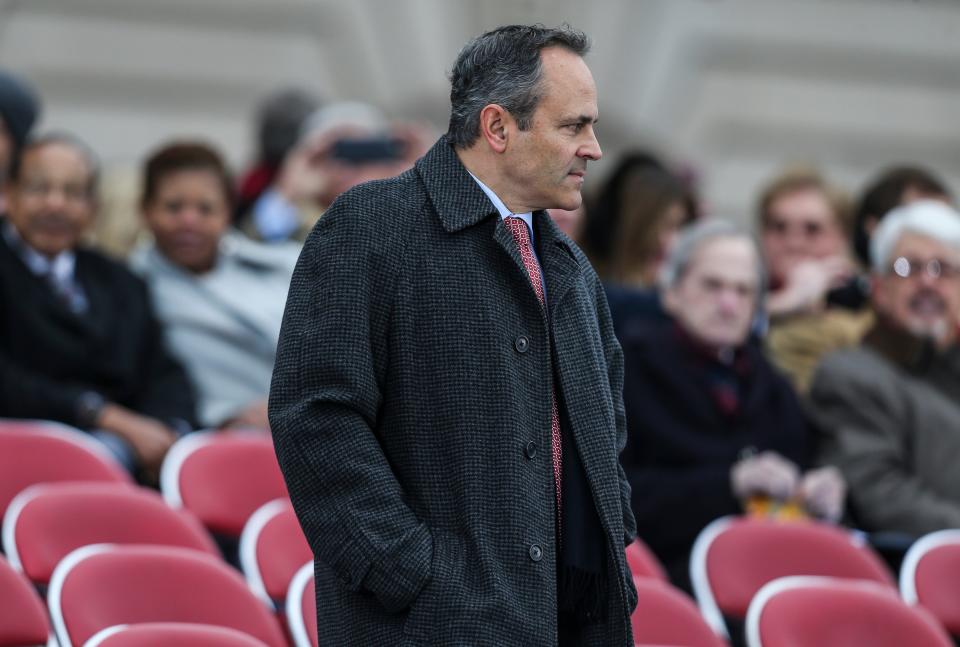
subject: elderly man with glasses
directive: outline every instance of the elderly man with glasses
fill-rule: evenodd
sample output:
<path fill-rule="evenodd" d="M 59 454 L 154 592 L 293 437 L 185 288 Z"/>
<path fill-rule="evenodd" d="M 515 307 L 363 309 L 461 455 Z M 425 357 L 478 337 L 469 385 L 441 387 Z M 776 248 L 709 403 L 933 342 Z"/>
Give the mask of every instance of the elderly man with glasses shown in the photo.
<path fill-rule="evenodd" d="M 920 201 L 893 210 L 882 222 L 870 243 L 873 274 L 872 301 L 878 321 L 859 347 L 830 354 L 817 370 L 810 396 L 812 409 L 824 433 L 821 449 L 823 459 L 840 467 L 850 486 L 850 506 L 862 528 L 872 531 L 892 531 L 917 535 L 948 527 L 960 527 L 960 472 L 956 468 L 960 452 L 960 349 L 957 339 L 960 316 L 960 213 L 937 201 Z"/>

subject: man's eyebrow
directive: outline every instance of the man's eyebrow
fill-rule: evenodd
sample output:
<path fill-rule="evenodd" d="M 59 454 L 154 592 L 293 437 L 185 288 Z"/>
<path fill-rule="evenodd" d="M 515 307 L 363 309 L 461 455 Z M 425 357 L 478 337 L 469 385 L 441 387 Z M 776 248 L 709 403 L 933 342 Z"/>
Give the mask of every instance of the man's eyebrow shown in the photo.
<path fill-rule="evenodd" d="M 587 125 L 588 124 L 595 124 L 599 122 L 599 117 L 594 117 L 587 115 L 581 115 L 577 116 L 571 116 L 561 120 L 564 123 L 575 123 Z"/>

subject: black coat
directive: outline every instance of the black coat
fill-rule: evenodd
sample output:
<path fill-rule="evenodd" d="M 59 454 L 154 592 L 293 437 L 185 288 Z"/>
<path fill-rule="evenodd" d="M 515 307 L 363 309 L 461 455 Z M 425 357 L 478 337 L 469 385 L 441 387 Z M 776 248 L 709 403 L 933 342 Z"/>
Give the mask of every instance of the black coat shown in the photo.
<path fill-rule="evenodd" d="M 193 392 L 183 368 L 168 353 L 144 283 L 123 266 L 98 253 L 83 249 L 76 251 L 75 276 L 89 300 L 89 310 L 80 316 L 69 311 L 43 279 L 34 275 L 0 235 L 0 417 L 51 419 L 78 426 L 78 398 L 83 391 L 96 391 L 106 399 L 162 421 L 182 420 L 192 425 L 195 416 Z"/>
<path fill-rule="evenodd" d="M 730 471 L 743 449 L 773 450 L 804 467 L 811 452 L 811 434 L 791 385 L 767 361 L 755 341 L 740 349 L 741 385 L 739 414 L 725 416 L 711 395 L 710 365 L 704 354 L 669 320 L 634 326 L 622 335 L 625 364 L 625 403 L 629 434 L 628 444 L 621 458 L 633 491 L 632 503 L 639 535 L 663 561 L 678 584 L 685 585 L 688 554 L 699 531 L 715 518 L 743 511 L 731 490 Z"/>
<path fill-rule="evenodd" d="M 534 215 L 538 251 L 547 286 L 550 318 L 545 318 L 512 237 L 487 198 L 443 138 L 413 169 L 394 179 L 361 185 L 342 195 L 316 225 L 306 243 L 290 288 L 270 397 L 270 418 L 278 455 L 296 511 L 315 555 L 320 643 L 342 647 L 380 645 L 556 645 L 557 593 L 554 487 L 550 450 L 551 388 L 556 374 L 561 416 L 575 441 L 600 518 L 607 551 L 608 620 L 587 645 L 632 645 L 629 616 L 636 599 L 623 554 L 625 537 L 633 533 L 628 486 L 617 459 L 626 437 L 621 399 L 622 359 L 600 283 L 581 251 L 558 231 L 543 211 Z"/>

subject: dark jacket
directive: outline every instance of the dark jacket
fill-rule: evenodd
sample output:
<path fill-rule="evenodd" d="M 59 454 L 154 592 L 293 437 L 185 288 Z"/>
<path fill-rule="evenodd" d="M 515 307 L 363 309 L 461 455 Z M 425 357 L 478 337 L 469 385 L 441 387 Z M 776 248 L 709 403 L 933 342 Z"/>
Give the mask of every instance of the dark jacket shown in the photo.
<path fill-rule="evenodd" d="M 600 283 L 580 250 L 557 230 L 543 211 L 535 214 L 535 236 L 547 286 L 549 317 L 545 319 L 510 232 L 443 137 L 415 168 L 393 179 L 362 185 L 342 195 L 318 223 L 305 244 L 290 290 L 271 391 L 270 416 L 278 457 L 302 526 L 315 554 L 320 643 L 346 647 L 376 645 L 556 645 L 557 601 L 554 489 L 550 451 L 551 388 L 557 387 L 562 419 L 576 443 L 606 539 L 607 620 L 587 645 L 632 645 L 629 616 L 636 600 L 622 551 L 633 529 L 628 486 L 617 459 L 626 439 L 621 394 L 622 360 Z"/>
<path fill-rule="evenodd" d="M 182 420 L 192 425 L 195 416 L 193 392 L 182 368 L 168 353 L 144 283 L 123 266 L 98 253 L 81 249 L 76 251 L 75 275 L 90 302 L 87 313 L 75 315 L 59 300 L 44 279 L 34 275 L 0 235 L 0 417 L 40 418 L 78 425 L 78 398 L 86 391 L 94 391 L 110 401 L 166 422 Z"/>
<path fill-rule="evenodd" d="M 685 584 L 688 555 L 699 530 L 718 517 L 743 511 L 731 490 L 730 469 L 744 450 L 774 450 L 802 467 L 808 464 L 810 433 L 791 385 L 766 360 L 755 341 L 740 348 L 735 365 L 740 388 L 738 412 L 725 414 L 711 393 L 715 373 L 721 368 L 679 330 L 671 320 L 632 327 L 622 338 L 625 361 L 625 385 L 624 398 L 630 439 L 621 459 L 631 484 L 638 534 L 663 561 L 680 586 Z"/>

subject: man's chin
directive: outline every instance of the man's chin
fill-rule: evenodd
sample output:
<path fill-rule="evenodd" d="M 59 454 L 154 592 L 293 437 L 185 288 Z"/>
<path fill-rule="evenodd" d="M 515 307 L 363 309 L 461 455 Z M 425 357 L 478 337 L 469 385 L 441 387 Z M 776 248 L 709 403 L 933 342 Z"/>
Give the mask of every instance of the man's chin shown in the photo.
<path fill-rule="evenodd" d="M 945 318 L 939 318 L 937 319 L 917 319 L 910 322 L 906 327 L 913 336 L 923 338 L 928 338 L 937 343 L 939 343 L 949 338 L 953 332 L 954 324 Z"/>
<path fill-rule="evenodd" d="M 578 190 L 567 195 L 562 196 L 563 199 L 555 206 L 550 208 L 555 208 L 570 211 L 574 211 L 580 208 L 583 201 L 581 192 Z"/>

